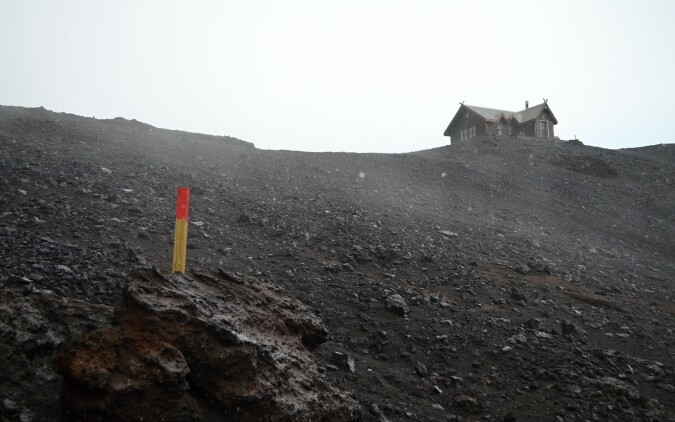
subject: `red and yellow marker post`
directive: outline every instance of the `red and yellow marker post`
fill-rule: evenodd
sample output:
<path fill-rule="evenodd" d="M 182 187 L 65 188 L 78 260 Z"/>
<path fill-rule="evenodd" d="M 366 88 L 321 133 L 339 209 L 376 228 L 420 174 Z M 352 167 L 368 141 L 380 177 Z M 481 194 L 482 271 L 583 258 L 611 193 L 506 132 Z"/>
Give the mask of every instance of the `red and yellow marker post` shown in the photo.
<path fill-rule="evenodd" d="M 178 192 L 176 211 L 176 217 L 173 262 L 173 272 L 185 272 L 186 251 L 188 224 L 188 214 L 190 195 L 190 190 L 186 187 L 179 187 Z"/>

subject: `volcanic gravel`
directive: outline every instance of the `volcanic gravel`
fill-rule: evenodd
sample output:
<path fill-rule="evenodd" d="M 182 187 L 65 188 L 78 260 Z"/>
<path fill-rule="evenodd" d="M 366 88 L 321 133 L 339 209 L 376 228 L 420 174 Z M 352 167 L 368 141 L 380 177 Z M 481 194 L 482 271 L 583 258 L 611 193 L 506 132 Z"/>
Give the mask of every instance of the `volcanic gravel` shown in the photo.
<path fill-rule="evenodd" d="M 101 120 L 37 109 L 0 106 L 0 285 L 4 288 L 0 310 L 1 358 L 7 363 L 0 378 L 0 415 L 7 420 L 59 420 L 60 379 L 55 362 L 69 335 L 55 312 L 34 327 L 19 311 L 21 302 L 47 293 L 108 309 L 119 306 L 128 274 L 138 266 L 171 272 L 176 188 L 191 187 L 187 268 L 223 269 L 274 284 L 309 307 L 324 322 L 329 340 L 311 353 L 332 386 L 347 391 L 361 404 L 364 420 L 675 420 L 675 287 L 675 145 L 662 145 L 626 150 L 608 150 L 567 142 L 483 139 L 467 144 L 405 154 L 316 153 L 260 150 L 239 139 L 160 129 L 130 119 Z M 60 334 L 47 340 L 49 329 Z"/>

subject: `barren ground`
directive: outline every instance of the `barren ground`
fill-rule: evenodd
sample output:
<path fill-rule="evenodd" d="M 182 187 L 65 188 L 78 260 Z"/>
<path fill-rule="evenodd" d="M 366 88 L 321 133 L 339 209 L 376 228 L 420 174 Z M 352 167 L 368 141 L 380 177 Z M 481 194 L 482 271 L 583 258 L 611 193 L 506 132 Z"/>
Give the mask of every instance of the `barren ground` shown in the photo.
<path fill-rule="evenodd" d="M 58 310 L 28 328 L 21 319 L 22 309 L 45 309 L 28 303 L 35 291 L 47 290 L 66 301 L 76 299 L 105 313 L 118 308 L 127 276 L 134 268 L 155 266 L 160 272 L 170 273 L 176 188 L 183 185 L 192 188 L 187 268 L 223 269 L 274 284 L 309 307 L 327 326 L 329 339 L 311 353 L 327 382 L 352 394 L 362 408 L 363 420 L 675 420 L 675 286 L 675 145 L 664 145 L 615 151 L 562 142 L 480 140 L 467 146 L 449 146 L 407 154 L 314 153 L 260 150 L 238 139 L 165 130 L 125 119 L 99 120 L 38 109 L 0 107 L 0 282 L 4 287 L 0 302 L 0 355 L 5 365 L 0 378 L 0 413 L 5 420 L 58 420 L 61 416 L 61 376 L 55 369 L 62 349 L 106 321 L 65 324 Z M 334 360 L 334 351 L 349 355 L 354 361 L 354 371 Z M 49 329 L 57 334 L 45 341 Z"/>

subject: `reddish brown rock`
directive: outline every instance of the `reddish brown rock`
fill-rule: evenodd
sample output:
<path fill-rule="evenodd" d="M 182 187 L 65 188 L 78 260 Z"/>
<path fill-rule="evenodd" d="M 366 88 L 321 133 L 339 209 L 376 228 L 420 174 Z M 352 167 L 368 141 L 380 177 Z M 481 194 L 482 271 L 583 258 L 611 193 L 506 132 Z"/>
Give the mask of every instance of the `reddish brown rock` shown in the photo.
<path fill-rule="evenodd" d="M 94 328 L 108 325 L 113 318 L 113 308 L 105 305 L 95 304 L 61 296 L 50 290 L 34 290 L 27 294 L 12 286 L 3 286 L 0 290 L 0 359 L 2 366 L 0 373 L 0 402 L 5 399 L 18 404 L 12 416 L 18 418 L 20 414 L 27 418 L 35 416 L 37 420 L 56 420 L 60 412 L 60 403 L 61 379 L 56 372 L 55 363 L 58 351 L 65 344 L 72 343 Z M 0 407 L 0 420 L 6 420 L 3 412 L 8 409 Z"/>
<path fill-rule="evenodd" d="M 90 420 L 100 416 L 117 420 L 155 419 L 176 420 L 234 419 L 239 420 L 350 420 L 358 417 L 360 410 L 354 399 L 330 386 L 319 373 L 307 348 L 316 346 L 326 340 L 327 332 L 323 324 L 305 305 L 287 296 L 277 287 L 257 280 L 240 278 L 223 273 L 163 276 L 151 269 L 133 273 L 125 291 L 124 304 L 114 327 L 93 331 L 81 343 L 66 349 L 59 360 L 64 376 L 63 407 L 69 420 Z"/>

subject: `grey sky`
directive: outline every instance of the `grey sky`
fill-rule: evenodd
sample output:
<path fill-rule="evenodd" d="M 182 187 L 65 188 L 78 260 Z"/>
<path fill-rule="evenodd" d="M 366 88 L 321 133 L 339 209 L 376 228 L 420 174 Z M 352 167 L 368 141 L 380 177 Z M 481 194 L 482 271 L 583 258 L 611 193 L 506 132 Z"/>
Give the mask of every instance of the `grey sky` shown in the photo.
<path fill-rule="evenodd" d="M 576 136 L 586 143 L 611 148 L 675 142 L 672 104 L 675 93 L 675 1 L 393 1 L 182 1 L 0 1 L 0 104 L 43 107 L 98 118 L 127 117 L 167 128 L 234 136 L 254 143 L 260 148 L 316 151 L 401 152 L 442 146 L 449 140 L 441 135 L 463 99 L 468 104 L 518 111 L 527 99 L 533 106 L 546 97 L 559 122 L 555 133 L 565 140 Z"/>

